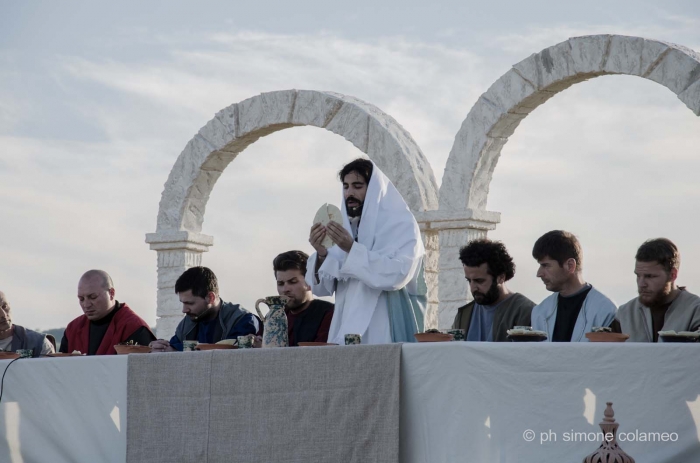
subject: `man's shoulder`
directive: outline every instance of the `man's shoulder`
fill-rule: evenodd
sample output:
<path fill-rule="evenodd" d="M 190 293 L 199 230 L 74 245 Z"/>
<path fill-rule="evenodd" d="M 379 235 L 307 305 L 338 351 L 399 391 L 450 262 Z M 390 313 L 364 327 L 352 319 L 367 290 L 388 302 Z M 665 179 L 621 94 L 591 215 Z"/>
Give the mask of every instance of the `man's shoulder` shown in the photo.
<path fill-rule="evenodd" d="M 87 321 L 87 318 L 83 313 L 68 323 L 66 327 L 66 331 L 77 327 L 83 324 Z"/>
<path fill-rule="evenodd" d="M 120 306 L 118 311 L 113 319 L 114 323 L 135 323 L 142 324 L 147 327 L 149 326 L 146 323 L 134 310 L 130 308 L 128 304 L 124 303 L 120 303 Z"/>
<path fill-rule="evenodd" d="M 617 305 L 612 301 L 613 300 L 598 290 L 592 285 L 591 288 L 586 298 L 598 304 L 603 308 L 612 308 L 613 310 L 617 310 Z"/>
<path fill-rule="evenodd" d="M 700 305 L 700 296 L 692 293 L 683 287 L 680 292 L 678 298 L 680 303 L 684 305 L 688 305 L 695 306 Z"/>
<path fill-rule="evenodd" d="M 13 324 L 14 329 L 16 334 L 19 334 L 25 337 L 30 338 L 44 338 L 46 335 L 37 331 L 29 329 L 17 324 Z"/>
<path fill-rule="evenodd" d="M 233 313 L 237 311 L 241 311 L 244 313 L 251 313 L 239 304 L 234 303 L 230 302 L 226 302 L 222 301 L 221 306 L 221 308 L 222 312 L 227 313 Z"/>
<path fill-rule="evenodd" d="M 334 304 L 330 302 L 318 299 L 315 299 L 311 302 L 310 307 L 314 308 L 314 310 L 321 310 L 325 312 L 332 311 L 334 311 Z"/>
<path fill-rule="evenodd" d="M 559 294 L 558 292 L 554 292 L 541 301 L 539 304 L 535 304 L 533 308 L 533 313 L 536 309 L 537 311 L 544 310 L 548 307 L 554 304 L 557 299 Z"/>
<path fill-rule="evenodd" d="M 475 301 L 473 300 L 468 303 L 458 308 L 457 309 L 457 314 L 460 315 L 466 311 L 471 310 L 472 310 L 475 304 Z"/>
<path fill-rule="evenodd" d="M 617 313 L 620 314 L 626 314 L 630 312 L 641 305 L 639 302 L 639 299 L 640 298 L 636 297 L 623 304 L 617 309 Z"/>
<path fill-rule="evenodd" d="M 537 305 L 533 301 L 528 298 L 520 293 L 515 292 L 512 296 L 512 300 L 510 305 L 514 307 L 530 309 L 534 308 Z"/>

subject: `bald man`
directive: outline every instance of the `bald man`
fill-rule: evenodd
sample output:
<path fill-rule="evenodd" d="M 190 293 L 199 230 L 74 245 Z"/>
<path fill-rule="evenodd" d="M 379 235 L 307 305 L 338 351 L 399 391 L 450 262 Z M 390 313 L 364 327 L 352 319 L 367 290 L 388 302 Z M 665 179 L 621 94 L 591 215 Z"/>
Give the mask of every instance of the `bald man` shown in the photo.
<path fill-rule="evenodd" d="M 68 324 L 61 342 L 60 351 L 66 353 L 77 351 L 89 355 L 99 355 L 116 354 L 114 345 L 124 342 L 132 341 L 141 345 L 148 346 L 150 342 L 156 339 L 145 321 L 129 308 L 127 304 L 118 302 L 115 298 L 115 290 L 111 277 L 105 272 L 101 270 L 90 270 L 81 277 L 78 286 L 78 298 L 83 314 Z"/>
<path fill-rule="evenodd" d="M 45 335 L 12 323 L 10 303 L 4 293 L 0 291 L 0 351 L 8 351 L 15 352 L 20 349 L 31 349 L 34 357 L 54 352 L 54 348 L 51 342 L 47 339 Z"/>

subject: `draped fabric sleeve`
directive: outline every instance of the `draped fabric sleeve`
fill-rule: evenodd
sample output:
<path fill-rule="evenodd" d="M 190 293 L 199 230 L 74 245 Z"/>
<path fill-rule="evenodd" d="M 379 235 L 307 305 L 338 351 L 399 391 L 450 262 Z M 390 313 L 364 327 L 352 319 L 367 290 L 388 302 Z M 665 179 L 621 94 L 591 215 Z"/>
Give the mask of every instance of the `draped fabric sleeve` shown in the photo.
<path fill-rule="evenodd" d="M 387 253 L 368 250 L 366 246 L 361 243 L 355 242 L 347 256 L 344 264 L 340 270 L 340 279 L 346 279 L 355 278 L 371 288 L 386 291 L 395 291 L 404 287 L 412 278 L 420 261 L 407 252 L 402 252 L 403 249 L 397 249 Z M 415 239 L 412 243 L 407 243 L 406 247 L 414 248 L 415 244 Z"/>
<path fill-rule="evenodd" d="M 336 283 L 336 279 L 331 275 L 323 271 L 325 267 L 330 267 L 334 266 L 339 268 L 340 264 L 334 256 L 329 253 L 321 266 L 319 270 L 319 280 L 316 279 L 315 270 L 317 258 L 317 253 L 313 253 L 309 258 L 307 264 L 307 271 L 305 279 L 307 283 L 311 288 L 313 294 L 317 296 L 330 296 L 334 294 Z"/>

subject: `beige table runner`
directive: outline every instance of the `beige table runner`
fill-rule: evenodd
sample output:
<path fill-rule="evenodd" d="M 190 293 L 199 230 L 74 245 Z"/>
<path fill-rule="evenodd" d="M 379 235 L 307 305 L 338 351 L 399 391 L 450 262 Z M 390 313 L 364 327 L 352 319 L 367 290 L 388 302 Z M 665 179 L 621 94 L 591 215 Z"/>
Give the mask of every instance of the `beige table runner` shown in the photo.
<path fill-rule="evenodd" d="M 292 462 L 398 462 L 399 440 L 399 395 L 400 345 L 315 347 L 140 355 L 129 357 L 128 398 L 127 458 L 128 463 Z"/>

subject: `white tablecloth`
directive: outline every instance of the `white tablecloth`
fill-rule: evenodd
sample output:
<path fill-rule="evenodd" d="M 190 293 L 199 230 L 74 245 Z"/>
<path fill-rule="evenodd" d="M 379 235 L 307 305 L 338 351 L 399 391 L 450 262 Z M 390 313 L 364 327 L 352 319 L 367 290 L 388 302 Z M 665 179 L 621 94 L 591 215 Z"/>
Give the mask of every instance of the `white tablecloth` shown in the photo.
<path fill-rule="evenodd" d="M 127 356 L 21 359 L 13 363 L 5 374 L 3 395 L 0 404 L 0 463 L 124 463 L 126 458 L 126 400 Z M 4 359 L 0 364 L 0 376 L 10 362 Z"/>
<path fill-rule="evenodd" d="M 405 463 L 476 462 L 483 463 L 580 462 L 600 445 L 599 441 L 585 441 L 580 433 L 599 432 L 606 402 L 612 402 L 620 433 L 676 433 L 676 442 L 620 442 L 620 446 L 639 463 L 700 463 L 700 448 L 697 424 L 700 420 L 700 346 L 687 344 L 623 344 L 477 343 L 453 342 L 429 344 L 404 344 L 402 353 L 401 461 Z M 625 438 L 640 439 L 642 434 L 636 434 Z M 535 437 L 531 443 L 524 438 Z"/>
<path fill-rule="evenodd" d="M 403 345 L 401 360 L 401 461 L 405 463 L 477 462 L 481 463 L 578 462 L 598 447 L 599 442 L 581 440 L 581 433 L 597 433 L 606 402 L 612 402 L 620 433 L 636 433 L 676 433 L 676 442 L 621 442 L 621 447 L 640 463 L 700 463 L 700 379 L 700 345 L 594 344 L 498 344 L 453 342 L 447 343 Z M 5 378 L 5 387 L 0 408 L 0 463 L 124 463 L 126 459 L 126 426 L 127 356 L 19 360 L 10 366 Z M 534 441 L 528 443 L 522 435 L 531 429 Z M 0 361 L 0 373 L 10 361 Z"/>

